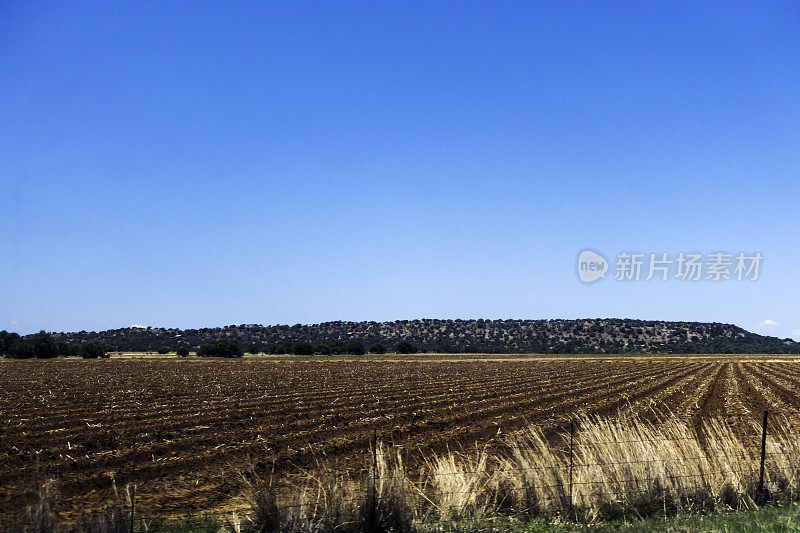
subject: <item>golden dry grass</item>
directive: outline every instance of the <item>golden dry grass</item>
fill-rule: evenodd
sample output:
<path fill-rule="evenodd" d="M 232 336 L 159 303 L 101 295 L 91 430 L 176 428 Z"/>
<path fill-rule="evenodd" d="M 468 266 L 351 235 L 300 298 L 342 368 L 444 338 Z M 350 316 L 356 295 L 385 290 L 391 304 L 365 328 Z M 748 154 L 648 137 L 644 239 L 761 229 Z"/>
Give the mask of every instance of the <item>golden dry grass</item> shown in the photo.
<path fill-rule="evenodd" d="M 572 432 L 546 435 L 540 426 L 532 426 L 507 436 L 501 451 L 489 452 L 485 447 L 467 451 L 451 451 L 426 457 L 419 470 L 407 469 L 401 449 L 377 443 L 373 467 L 361 478 L 334 469 L 322 458 L 315 467 L 289 482 L 257 474 L 254 469 L 239 473 L 249 513 L 230 515 L 227 528 L 233 530 L 316 532 L 329 531 L 410 531 L 507 515 L 556 518 L 560 520 L 595 523 L 606 519 L 644 517 L 651 515 L 753 509 L 762 503 L 795 501 L 798 496 L 800 447 L 786 430 L 789 421 L 773 418 L 767 442 L 763 492 L 759 490 L 760 445 L 743 441 L 723 419 L 708 419 L 699 428 L 671 416 L 653 421 L 631 416 L 613 419 L 584 418 L 577 421 Z M 57 491 L 54 483 L 44 480 L 40 487 L 38 503 L 30 508 L 22 531 L 57 531 Z M 127 521 L 121 507 L 83 524 L 101 524 L 106 532 Z"/>
<path fill-rule="evenodd" d="M 743 443 L 732 428 L 720 419 L 707 420 L 699 430 L 672 416 L 655 422 L 633 417 L 611 420 L 584 418 L 576 424 L 571 455 L 569 446 L 553 446 L 539 427 L 533 426 L 509 436 L 502 452 L 490 453 L 484 449 L 443 453 L 427 457 L 420 472 L 408 472 L 399 451 L 379 444 L 377 452 L 377 470 L 363 479 L 352 479 L 328 469 L 309 475 L 296 486 L 290 507 L 274 509 L 283 517 L 268 522 L 303 530 L 408 530 L 425 523 L 484 518 L 503 513 L 550 517 L 591 522 L 623 516 L 646 516 L 654 513 L 703 512 L 724 509 L 750 509 L 762 501 L 786 501 L 795 499 L 799 483 L 797 466 L 800 451 L 792 438 L 777 429 L 783 425 L 775 419 L 768 439 L 764 492 L 758 493 L 760 447 Z M 569 435 L 562 435 L 562 440 L 569 443 Z M 260 515 L 255 504 L 254 516 Z"/>

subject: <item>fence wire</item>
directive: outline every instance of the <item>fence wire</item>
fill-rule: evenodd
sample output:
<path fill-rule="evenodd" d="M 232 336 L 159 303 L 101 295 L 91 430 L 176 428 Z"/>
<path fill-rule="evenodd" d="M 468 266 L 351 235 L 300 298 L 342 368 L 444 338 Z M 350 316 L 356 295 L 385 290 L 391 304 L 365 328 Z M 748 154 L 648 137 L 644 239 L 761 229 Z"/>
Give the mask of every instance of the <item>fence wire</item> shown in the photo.
<path fill-rule="evenodd" d="M 712 476 L 728 476 L 732 471 L 702 470 L 695 473 L 670 473 L 663 476 L 624 477 L 595 480 L 575 480 L 572 475 L 578 471 L 598 467 L 642 465 L 680 466 L 693 462 L 707 461 L 709 457 L 702 455 L 662 459 L 633 459 L 621 461 L 584 462 L 576 460 L 574 453 L 574 434 L 581 421 L 621 424 L 631 422 L 628 417 L 608 418 L 589 416 L 578 421 L 563 417 L 554 417 L 527 423 L 528 427 L 544 428 L 561 439 L 562 443 L 549 445 L 549 450 L 569 459 L 569 464 L 536 467 L 498 468 L 501 472 L 531 473 L 549 472 L 557 477 L 561 475 L 565 481 L 547 484 L 525 483 L 518 487 L 510 486 L 503 489 L 506 494 L 535 494 L 536 505 L 555 504 L 572 508 L 576 503 L 575 488 L 582 487 L 604 486 L 607 493 L 622 499 L 630 495 L 647 494 L 658 488 L 646 483 L 682 480 L 694 480 L 696 485 L 709 482 Z M 741 448 L 758 452 L 751 455 L 740 454 L 736 456 L 743 464 L 734 471 L 757 487 L 757 494 L 764 492 L 766 463 L 773 457 L 785 457 L 786 453 L 767 450 L 778 443 L 768 441 L 769 429 L 784 432 L 791 431 L 798 422 L 787 418 L 790 413 L 800 416 L 800 411 L 784 412 L 779 425 L 764 412 L 761 434 L 739 435 Z M 370 446 L 372 464 L 366 467 L 367 475 L 360 482 L 369 489 L 358 495 L 337 496 L 337 502 L 377 507 L 391 498 L 379 493 L 377 485 L 399 481 L 410 484 L 410 488 L 421 493 L 429 492 L 439 497 L 478 495 L 475 489 L 464 491 L 445 491 L 432 489 L 427 482 L 411 482 L 407 475 L 380 475 L 376 457 L 378 439 L 375 431 Z M 140 511 L 129 505 L 117 505 L 102 511 L 86 513 L 75 522 L 86 531 L 94 531 L 105 525 L 116 524 L 114 531 L 122 531 L 119 524 L 129 524 L 130 531 L 148 529 L 148 524 L 162 520 L 151 511 Z M 584 447 L 616 445 L 647 444 L 696 440 L 698 436 L 678 437 L 587 441 L 583 437 L 580 443 Z M 231 521 L 233 512 L 209 511 L 186 517 L 201 520 Z M 283 503 L 274 507 L 279 512 L 315 509 L 321 502 L 310 501 L 301 503 Z M 452 472 L 438 471 L 432 477 L 488 475 L 486 470 L 460 469 Z M 405 431 L 387 431 L 389 448 L 403 448 L 403 440 L 396 437 L 409 436 Z M 13 522 L 12 528 L 24 531 L 37 526 L 37 522 L 21 519 Z M 753 416 L 733 416 L 726 419 L 748 420 L 748 425 L 755 426 Z M 744 495 L 745 489 L 739 479 L 738 488 Z M 800 479 L 800 467 L 795 473 Z M 637 490 L 630 490 L 630 485 L 635 485 Z M 501 442 L 498 438 L 488 442 Z M 796 493 L 785 486 L 787 492 Z"/>

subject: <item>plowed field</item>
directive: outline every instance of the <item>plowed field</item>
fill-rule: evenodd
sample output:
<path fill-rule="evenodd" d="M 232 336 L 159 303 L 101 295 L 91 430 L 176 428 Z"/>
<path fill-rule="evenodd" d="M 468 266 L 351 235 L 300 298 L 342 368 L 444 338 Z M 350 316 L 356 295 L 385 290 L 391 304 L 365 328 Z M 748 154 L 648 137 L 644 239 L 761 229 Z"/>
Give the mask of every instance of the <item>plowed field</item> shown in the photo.
<path fill-rule="evenodd" d="M 347 468 L 361 468 L 360 456 L 369 448 L 373 433 L 405 443 L 410 450 L 485 443 L 528 422 L 585 413 L 609 415 L 628 410 L 645 413 L 666 410 L 698 423 L 706 416 L 725 416 L 749 434 L 759 429 L 763 410 L 786 413 L 800 408 L 800 363 L 793 360 L 629 359 L 583 361 L 451 357 L 438 360 L 377 361 L 337 359 L 314 361 L 280 360 L 204 360 L 7 361 L 0 364 L 0 509 L 14 509 L 29 499 L 37 462 L 41 474 L 59 480 L 63 514 L 100 507 L 112 496 L 112 477 L 118 488 L 129 481 L 137 483 L 137 504 L 143 513 L 167 516 L 224 508 L 237 493 L 237 482 L 230 468 L 250 458 L 275 465 L 280 472 L 311 464 L 321 454 Z M 9 520 L 8 510 L 0 519 Z"/>

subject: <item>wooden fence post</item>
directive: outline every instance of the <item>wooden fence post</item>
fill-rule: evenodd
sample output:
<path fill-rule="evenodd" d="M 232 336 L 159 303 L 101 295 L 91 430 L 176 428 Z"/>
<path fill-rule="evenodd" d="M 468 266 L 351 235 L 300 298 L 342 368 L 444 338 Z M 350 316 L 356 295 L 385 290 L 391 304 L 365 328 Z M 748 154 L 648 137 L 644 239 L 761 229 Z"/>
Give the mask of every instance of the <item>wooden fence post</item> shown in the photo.
<path fill-rule="evenodd" d="M 569 461 L 569 504 L 570 514 L 573 514 L 574 510 L 573 489 L 573 477 L 574 455 L 573 451 L 574 443 L 574 427 L 575 423 L 573 418 L 570 421 L 570 438 Z"/>
<path fill-rule="evenodd" d="M 370 523 L 367 528 L 371 531 L 377 530 L 377 496 L 376 492 L 377 478 L 377 429 L 373 429 L 372 444 L 372 475 L 371 498 L 369 516 Z"/>
<path fill-rule="evenodd" d="M 766 447 L 766 443 L 768 420 L 768 411 L 765 410 L 763 415 L 761 447 L 760 464 L 760 469 L 758 491 L 758 497 L 763 499 L 764 492 Z"/>
<path fill-rule="evenodd" d="M 134 533 L 135 508 L 135 500 L 136 484 L 131 485 L 130 498 L 131 509 L 130 510 L 130 533 Z"/>

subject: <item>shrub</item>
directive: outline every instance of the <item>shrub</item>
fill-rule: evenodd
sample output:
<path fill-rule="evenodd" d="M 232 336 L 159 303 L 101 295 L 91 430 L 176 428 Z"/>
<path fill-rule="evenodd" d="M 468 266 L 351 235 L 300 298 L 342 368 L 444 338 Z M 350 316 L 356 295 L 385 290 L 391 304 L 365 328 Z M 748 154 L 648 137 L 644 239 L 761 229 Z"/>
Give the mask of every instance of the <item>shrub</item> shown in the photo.
<path fill-rule="evenodd" d="M 78 350 L 79 355 L 84 358 L 105 358 L 109 357 L 109 351 L 111 347 L 108 344 L 98 339 L 93 340 L 81 343 Z"/>
<path fill-rule="evenodd" d="M 170 348 L 167 346 L 162 346 L 157 348 L 157 353 L 161 355 L 164 355 L 169 353 L 170 352 Z"/>
<path fill-rule="evenodd" d="M 418 350 L 416 346 L 406 341 L 402 341 L 397 344 L 396 351 L 401 354 L 410 354 L 417 353 Z"/>
<path fill-rule="evenodd" d="M 20 338 L 20 337 L 17 333 L 9 332 L 3 329 L 0 333 L 0 356 L 8 355 L 11 346 L 14 342 Z"/>
<path fill-rule="evenodd" d="M 253 345 L 248 349 L 248 353 L 252 355 L 254 355 L 258 354 L 261 350 L 258 346 L 254 345 Z"/>
<path fill-rule="evenodd" d="M 344 342 L 340 340 L 334 340 L 328 344 L 331 354 L 339 354 L 346 353 L 346 346 Z"/>
<path fill-rule="evenodd" d="M 314 345 L 314 354 L 317 355 L 329 355 L 331 354 L 331 350 L 329 346 L 325 344 Z"/>
<path fill-rule="evenodd" d="M 364 355 L 366 352 L 363 342 L 359 341 L 349 341 L 346 346 L 346 353 L 351 354 L 360 355 Z"/>
<path fill-rule="evenodd" d="M 55 341 L 51 335 L 42 330 L 38 333 L 34 334 L 29 337 L 30 341 L 33 345 L 34 353 L 34 357 L 39 358 L 54 358 L 58 356 L 58 347 Z"/>
<path fill-rule="evenodd" d="M 176 349 L 176 354 L 181 357 L 185 357 L 189 356 L 189 348 L 185 346 L 181 346 Z"/>
<path fill-rule="evenodd" d="M 78 347 L 72 344 L 60 340 L 56 341 L 58 356 L 61 357 L 75 356 L 78 355 Z"/>
<path fill-rule="evenodd" d="M 197 351 L 197 356 L 214 357 L 240 357 L 244 354 L 238 341 L 233 339 L 219 339 L 215 341 L 201 345 Z"/>
<path fill-rule="evenodd" d="M 299 342 L 294 347 L 294 355 L 314 355 L 314 347 L 312 344 L 305 342 Z"/>
<path fill-rule="evenodd" d="M 289 342 L 284 341 L 280 341 L 269 345 L 268 350 L 269 354 L 285 354 L 294 353 L 294 344 Z"/>
<path fill-rule="evenodd" d="M 31 359 L 35 357 L 34 346 L 32 342 L 26 339 L 20 338 L 12 342 L 12 343 L 8 350 L 8 357 L 16 359 Z"/>
<path fill-rule="evenodd" d="M 384 354 L 388 351 L 387 350 L 386 346 L 380 343 L 375 343 L 370 346 L 369 351 L 370 353 L 377 354 Z"/>

